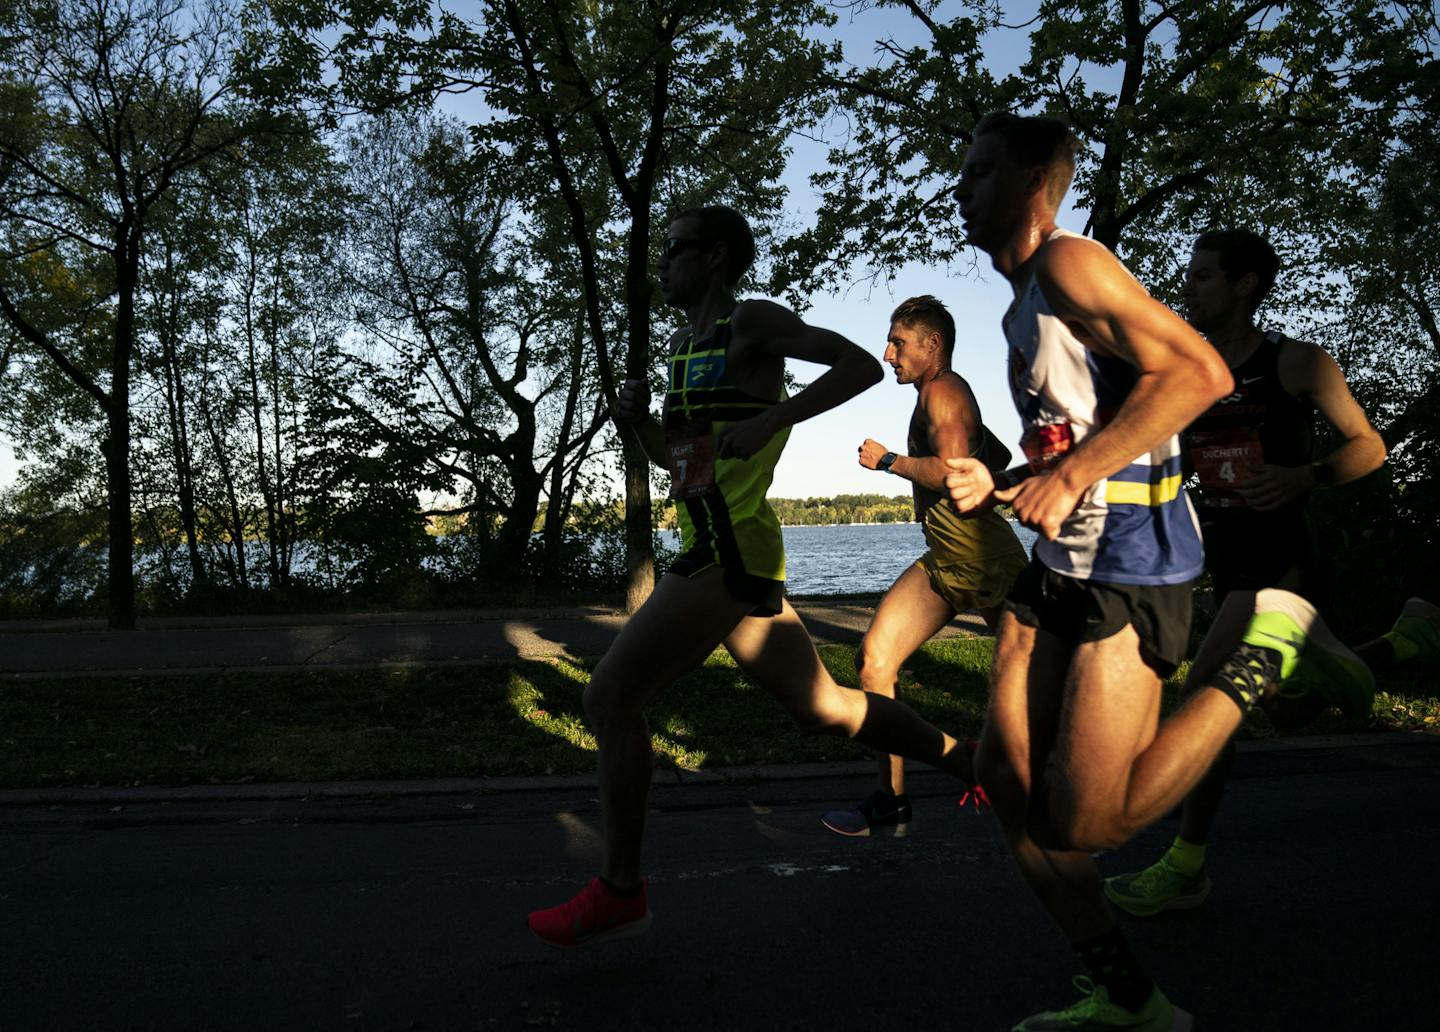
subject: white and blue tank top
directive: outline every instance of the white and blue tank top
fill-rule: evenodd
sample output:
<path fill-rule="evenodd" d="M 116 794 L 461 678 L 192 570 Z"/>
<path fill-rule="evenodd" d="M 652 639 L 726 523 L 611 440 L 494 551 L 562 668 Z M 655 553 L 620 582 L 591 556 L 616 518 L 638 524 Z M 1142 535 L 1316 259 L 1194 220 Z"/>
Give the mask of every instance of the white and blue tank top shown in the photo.
<path fill-rule="evenodd" d="M 1201 575 L 1204 556 L 1197 519 L 1183 486 L 1181 445 L 1177 434 L 1090 487 L 1054 541 L 1037 540 L 1032 555 L 1054 572 L 1082 579 L 1137 585 L 1183 584 Z M 1033 273 L 1004 318 L 1011 393 L 1024 428 L 1021 444 L 1031 468 L 1037 473 L 1062 461 L 1066 452 L 1108 424 L 1137 381 L 1137 371 L 1128 362 L 1095 353 L 1086 348 L 1053 312 Z M 1078 235 L 1058 228 L 1049 238 Z"/>

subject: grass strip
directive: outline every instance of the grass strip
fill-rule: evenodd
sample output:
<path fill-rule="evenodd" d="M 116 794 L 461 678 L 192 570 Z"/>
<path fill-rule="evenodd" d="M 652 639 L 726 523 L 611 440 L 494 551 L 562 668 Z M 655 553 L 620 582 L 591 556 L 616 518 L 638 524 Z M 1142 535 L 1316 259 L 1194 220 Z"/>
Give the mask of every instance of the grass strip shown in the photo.
<path fill-rule="evenodd" d="M 585 723 L 581 700 L 588 667 L 565 660 L 507 660 L 476 665 L 106 677 L 13 681 L 0 684 L 0 786 L 11 788 L 69 785 L 120 785 L 418 778 L 593 772 L 595 742 Z M 775 701 L 744 679 L 726 653 L 720 652 L 662 696 L 648 711 L 658 765 L 700 769 L 719 766 L 860 759 L 869 753 L 855 742 L 799 734 Z M 983 719 L 992 640 L 980 638 L 931 642 L 913 657 L 901 677 L 901 696 L 925 718 L 960 737 L 976 737 Z M 1433 681 L 1409 671 L 1383 680 L 1373 715 L 1362 723 L 1347 724 L 1337 713 L 1326 714 L 1307 733 L 1440 727 Z M 823 661 L 841 684 L 857 685 L 851 647 L 822 648 Z M 1251 716 L 1241 733 L 1248 738 L 1274 734 L 1262 716 Z M 1165 709 L 1174 706 L 1183 671 L 1166 686 Z"/>

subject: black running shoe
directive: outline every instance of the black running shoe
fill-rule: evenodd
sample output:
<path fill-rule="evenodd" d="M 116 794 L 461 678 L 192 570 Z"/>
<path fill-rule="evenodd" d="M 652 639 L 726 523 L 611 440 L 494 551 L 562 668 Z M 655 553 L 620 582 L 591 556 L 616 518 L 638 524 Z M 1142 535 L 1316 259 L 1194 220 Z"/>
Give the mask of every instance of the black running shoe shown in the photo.
<path fill-rule="evenodd" d="M 822 822 L 827 828 L 841 835 L 859 837 L 881 834 L 903 837 L 908 834 L 912 826 L 913 817 L 912 808 L 907 796 L 891 794 L 878 789 L 854 809 L 830 811 L 823 815 Z"/>

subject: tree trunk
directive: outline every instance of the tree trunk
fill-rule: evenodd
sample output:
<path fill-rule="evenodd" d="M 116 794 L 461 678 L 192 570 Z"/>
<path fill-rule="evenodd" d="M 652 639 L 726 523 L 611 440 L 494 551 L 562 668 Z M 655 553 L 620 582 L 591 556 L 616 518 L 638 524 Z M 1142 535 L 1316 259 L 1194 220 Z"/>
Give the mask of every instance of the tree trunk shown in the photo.
<path fill-rule="evenodd" d="M 111 629 L 131 629 L 135 627 L 133 555 L 133 533 L 130 510 L 131 490 L 128 459 L 129 425 L 128 412 L 108 420 L 109 434 L 102 443 L 101 448 L 106 460 L 108 511 L 108 584 L 109 594 L 108 625 Z"/>
<path fill-rule="evenodd" d="M 194 487 L 194 471 L 188 435 L 186 398 L 183 375 L 176 345 L 176 319 L 166 320 L 162 341 L 167 409 L 176 474 L 179 513 L 191 569 L 191 592 L 202 586 L 210 579 L 198 546 L 197 525 L 198 521 Z"/>
<path fill-rule="evenodd" d="M 259 379 L 259 364 L 256 345 L 256 336 L 259 331 L 255 325 L 253 308 L 256 283 L 255 261 L 252 255 L 247 273 L 245 307 L 245 333 L 248 363 L 246 371 L 249 390 L 249 408 L 255 442 L 258 486 L 265 506 L 265 527 L 268 563 L 269 585 L 272 589 L 278 587 L 279 574 L 274 547 L 276 533 L 275 524 L 274 495 L 267 465 L 267 448 Z"/>
<path fill-rule="evenodd" d="M 109 603 L 108 626 L 113 629 L 134 629 L 135 623 L 134 536 L 131 511 L 131 476 L 129 458 L 130 430 L 129 394 L 130 360 L 133 348 L 135 314 L 134 297 L 138 278 L 139 246 L 126 233 L 116 261 L 118 302 L 111 370 L 112 381 L 107 416 L 108 435 L 102 446 L 106 461 L 108 505 L 108 573 Z"/>
<path fill-rule="evenodd" d="M 248 571 L 245 550 L 245 521 L 241 511 L 234 473 L 228 458 L 231 453 L 216 428 L 211 403 L 207 392 L 202 389 L 201 410 L 225 491 L 231 539 L 235 549 L 236 570 L 238 586 L 243 590 L 249 590 Z"/>
<path fill-rule="evenodd" d="M 557 575 L 568 505 L 564 504 L 566 457 L 578 410 L 583 376 L 583 359 L 584 347 L 583 324 L 577 321 L 573 338 L 565 407 L 557 434 L 555 454 L 550 469 L 550 481 L 548 487 L 548 500 L 542 533 L 542 572 L 547 582 L 554 583 Z"/>
<path fill-rule="evenodd" d="M 649 468 L 649 460 L 638 443 L 626 433 L 624 443 L 626 499 L 625 508 L 625 532 L 627 567 L 626 596 L 626 611 L 632 613 L 642 606 L 654 589 L 655 573 Z"/>
<path fill-rule="evenodd" d="M 532 467 L 521 460 L 512 465 L 512 500 L 507 509 L 498 537 L 499 552 L 512 558 L 518 566 L 528 549 L 532 530 L 538 513 L 543 480 Z"/>

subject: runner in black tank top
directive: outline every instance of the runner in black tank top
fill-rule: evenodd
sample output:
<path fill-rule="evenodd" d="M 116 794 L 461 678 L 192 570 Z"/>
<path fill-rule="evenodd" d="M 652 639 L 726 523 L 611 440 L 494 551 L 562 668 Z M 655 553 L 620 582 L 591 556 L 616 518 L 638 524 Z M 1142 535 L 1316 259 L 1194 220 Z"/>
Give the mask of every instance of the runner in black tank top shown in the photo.
<path fill-rule="evenodd" d="M 1306 498 L 1316 485 L 1344 483 L 1370 473 L 1384 461 L 1384 444 L 1354 400 L 1334 359 L 1316 346 L 1254 327 L 1254 312 L 1278 272 L 1278 260 L 1263 238 L 1239 230 L 1204 235 L 1196 242 L 1184 291 L 1189 317 L 1225 357 L 1235 380 L 1235 391 L 1208 409 L 1185 432 L 1186 458 L 1199 484 L 1196 499 L 1217 605 L 1269 587 L 1290 589 L 1319 605 L 1323 573 L 1305 514 Z M 1211 890 L 1204 863 L 1207 839 L 1220 805 L 1233 757 L 1232 744 L 1185 800 L 1180 834 L 1161 860 L 1145 870 L 1108 879 L 1105 892 L 1113 904 L 1138 917 L 1201 904 Z M 1391 633 L 1354 651 L 1373 673 L 1404 659 L 1440 652 L 1440 609 L 1412 598 Z M 1283 686 L 1266 711 L 1278 726 L 1295 727 L 1309 720 L 1326 705 L 1300 678 Z M 1343 443 L 1318 463 L 1313 454 L 1313 425 L 1317 413 L 1332 425 Z M 1184 689 L 1189 693 L 1217 660 L 1202 644 Z M 1358 689 L 1341 707 L 1354 715 L 1368 711 L 1369 696 Z"/>
<path fill-rule="evenodd" d="M 1215 404 L 1189 427 L 1183 436 L 1187 466 L 1199 482 L 1195 498 L 1205 544 L 1206 567 L 1212 578 L 1217 600 L 1233 590 L 1286 586 L 1324 608 L 1312 532 L 1305 517 L 1305 495 L 1300 495 L 1269 511 L 1253 508 L 1237 488 L 1250 478 L 1249 467 L 1263 463 L 1300 469 L 1312 462 L 1314 405 L 1288 392 L 1281 381 L 1279 362 L 1283 347 L 1297 345 L 1277 332 L 1265 333 L 1251 356 L 1232 369 L 1236 391 Z"/>
<path fill-rule="evenodd" d="M 952 367 L 956 338 L 954 319 L 940 300 L 928 295 L 904 300 L 892 313 L 883 356 L 899 384 L 913 386 L 917 396 L 907 435 L 907 453 L 901 456 L 874 439 L 866 438 L 857 449 L 860 466 L 910 482 L 913 492 L 916 519 L 922 526 L 928 550 L 893 583 L 879 603 L 855 658 L 862 689 L 895 698 L 900 670 L 918 648 L 961 613 L 976 611 L 991 631 L 995 630 L 1004 598 L 1027 558 L 1011 526 L 994 511 L 963 518 L 941 497 L 947 458 L 970 456 L 1003 471 L 1010 453 L 983 424 L 979 405 L 966 381 Z M 900 756 L 879 756 L 876 789 L 857 806 L 825 812 L 821 822 L 837 834 L 860 837 L 877 833 L 901 836 L 910 830 L 914 811 L 905 792 L 904 764 Z"/>

